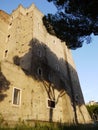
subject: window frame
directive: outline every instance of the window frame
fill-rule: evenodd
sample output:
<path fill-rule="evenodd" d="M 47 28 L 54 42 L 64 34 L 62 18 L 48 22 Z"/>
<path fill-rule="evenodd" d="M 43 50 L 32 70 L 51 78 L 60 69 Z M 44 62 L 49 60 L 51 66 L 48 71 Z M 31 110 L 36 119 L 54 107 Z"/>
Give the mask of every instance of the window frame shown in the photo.
<path fill-rule="evenodd" d="M 21 93 L 22 93 L 22 90 L 19 88 L 18 87 L 13 87 L 13 93 L 12 93 L 12 104 L 13 106 L 17 106 L 17 107 L 21 105 Z M 19 91 L 19 95 L 16 98 L 19 98 L 19 99 L 16 99 L 17 100 L 17 102 L 19 102 L 19 103 L 14 103 L 15 102 L 15 89 Z M 19 101 L 18 101 L 19 100 Z"/>
<path fill-rule="evenodd" d="M 47 107 L 51 109 L 55 109 L 56 108 L 56 104 L 55 100 L 49 99 L 48 97 L 47 102 Z M 48 101 L 54 102 L 54 104 L 55 102 L 54 107 L 48 105 Z"/>

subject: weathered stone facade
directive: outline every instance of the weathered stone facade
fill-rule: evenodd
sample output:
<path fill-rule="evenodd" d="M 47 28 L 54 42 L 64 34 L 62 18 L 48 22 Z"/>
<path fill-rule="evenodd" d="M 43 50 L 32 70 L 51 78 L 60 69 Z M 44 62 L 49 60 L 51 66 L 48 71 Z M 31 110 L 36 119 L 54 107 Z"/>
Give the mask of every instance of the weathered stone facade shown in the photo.
<path fill-rule="evenodd" d="M 23 120 L 31 120 L 31 121 L 35 120 L 52 122 L 71 123 L 90 123 L 90 117 L 86 109 L 77 74 L 73 60 L 69 49 L 66 47 L 65 43 L 61 42 L 58 38 L 49 34 L 46 30 L 43 24 L 42 17 L 43 19 L 43 14 L 33 5 L 29 8 L 24 8 L 20 5 L 17 9 L 13 11 L 11 15 L 9 15 L 2 11 L 0 11 L 0 72 L 0 112 L 6 121 L 17 121 L 19 118 Z"/>

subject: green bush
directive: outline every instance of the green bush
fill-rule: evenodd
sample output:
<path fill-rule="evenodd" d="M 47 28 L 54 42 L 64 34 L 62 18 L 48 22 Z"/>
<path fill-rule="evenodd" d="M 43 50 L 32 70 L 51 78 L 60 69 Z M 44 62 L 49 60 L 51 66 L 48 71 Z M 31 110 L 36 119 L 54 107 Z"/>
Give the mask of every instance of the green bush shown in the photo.
<path fill-rule="evenodd" d="M 97 120 L 98 120 L 98 105 L 89 105 L 91 106 L 88 105 L 86 106 L 89 113 L 92 119 Z M 96 119 L 94 119 L 94 116 L 96 116 Z"/>

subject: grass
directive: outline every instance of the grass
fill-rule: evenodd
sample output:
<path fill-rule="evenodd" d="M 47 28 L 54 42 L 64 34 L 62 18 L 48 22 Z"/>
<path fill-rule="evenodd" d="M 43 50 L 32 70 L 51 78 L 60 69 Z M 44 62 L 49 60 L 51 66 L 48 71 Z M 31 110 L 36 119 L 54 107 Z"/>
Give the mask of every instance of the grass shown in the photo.
<path fill-rule="evenodd" d="M 44 126 L 46 125 L 43 126 L 39 124 L 36 125 L 32 127 L 28 125 L 23 124 L 19 125 L 18 124 L 13 128 L 11 128 L 7 126 L 8 127 L 0 127 L 0 130 L 98 130 L 98 125 L 74 125 L 70 126 L 62 125 L 58 125 L 54 126 L 53 124 L 51 125 L 52 124 L 48 125 Z"/>
<path fill-rule="evenodd" d="M 46 123 L 48 124 L 41 122 L 43 123 L 39 122 L 36 122 L 33 124 L 28 123 L 30 124 L 26 123 L 28 122 L 22 121 L 20 118 L 19 120 L 16 125 L 15 125 L 11 128 L 7 122 L 5 122 L 1 114 L 0 116 L 0 130 L 98 130 L 98 122 L 97 120 L 94 124 L 82 125 L 67 125 L 59 123 L 55 124 L 57 123 Z"/>

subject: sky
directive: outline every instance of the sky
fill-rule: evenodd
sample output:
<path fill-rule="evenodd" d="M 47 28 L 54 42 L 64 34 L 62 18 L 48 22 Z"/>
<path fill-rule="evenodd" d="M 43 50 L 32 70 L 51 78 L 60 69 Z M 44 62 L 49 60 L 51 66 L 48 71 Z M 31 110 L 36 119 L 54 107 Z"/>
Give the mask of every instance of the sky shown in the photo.
<path fill-rule="evenodd" d="M 92 35 L 92 42 L 89 44 L 84 43 L 83 47 L 79 48 L 75 50 L 72 50 L 72 54 L 76 67 L 80 83 L 84 98 L 84 99 L 86 103 L 93 100 L 98 102 L 98 89 L 97 91 L 98 85 L 98 53 L 98 36 L 96 36 Z M 19 4 L 21 4 L 26 8 L 28 8 L 33 2 L 39 10 L 44 14 L 51 13 L 55 13 L 56 11 L 56 10 L 55 6 L 51 3 L 47 2 L 47 0 L 0 0 L 0 10 L 3 10 L 9 14 L 11 14 L 11 12 L 17 8 Z"/>

